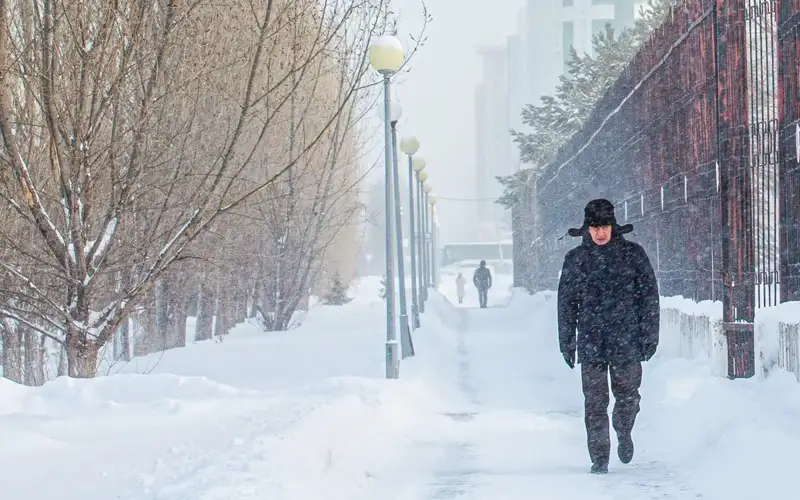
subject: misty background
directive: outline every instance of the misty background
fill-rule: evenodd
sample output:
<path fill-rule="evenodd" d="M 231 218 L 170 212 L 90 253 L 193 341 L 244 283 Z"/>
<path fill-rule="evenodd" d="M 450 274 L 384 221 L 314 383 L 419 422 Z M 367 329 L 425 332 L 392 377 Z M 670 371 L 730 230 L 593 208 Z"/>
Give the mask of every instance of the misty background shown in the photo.
<path fill-rule="evenodd" d="M 520 168 L 519 150 L 509 133 L 510 129 L 527 131 L 521 120 L 521 111 L 526 104 L 539 104 L 541 97 L 553 93 L 560 75 L 564 73 L 570 46 L 580 53 L 592 53 L 591 37 L 610 23 L 615 29 L 632 26 L 642 3 L 631 0 L 497 0 L 482 6 L 458 0 L 397 0 L 398 36 L 407 48 L 415 45 L 410 37 L 420 32 L 425 22 L 425 8 L 431 19 L 425 29 L 424 44 L 412 58 L 407 72 L 395 76 L 393 83 L 394 98 L 402 107 L 402 116 L 398 123 L 398 136 L 415 135 L 421 143 L 420 155 L 426 159 L 429 178 L 434 187 L 441 226 L 440 243 L 510 240 L 510 212 L 494 202 L 504 192 L 495 177 L 510 175 Z M 367 218 L 376 230 L 367 230 L 365 251 L 377 257 L 382 253 L 382 173 L 380 123 L 376 121 L 377 144 L 374 156 L 379 161 L 368 177 L 365 200 L 372 216 Z M 401 167 L 405 166 L 405 157 L 400 158 Z"/>

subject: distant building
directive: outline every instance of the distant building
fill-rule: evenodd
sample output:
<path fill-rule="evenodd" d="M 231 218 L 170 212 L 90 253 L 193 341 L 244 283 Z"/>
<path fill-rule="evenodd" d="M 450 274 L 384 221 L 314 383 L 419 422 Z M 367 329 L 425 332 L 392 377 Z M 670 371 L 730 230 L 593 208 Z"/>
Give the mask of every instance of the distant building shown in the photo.
<path fill-rule="evenodd" d="M 476 180 L 475 201 L 476 224 L 484 228 L 481 235 L 484 239 L 490 225 L 507 226 L 510 222 L 510 213 L 492 201 L 502 195 L 502 187 L 495 178 L 511 174 L 521 167 L 518 149 L 510 134 L 510 129 L 524 131 L 521 113 L 526 104 L 538 104 L 543 96 L 551 95 L 565 70 L 571 46 L 579 53 L 592 53 L 592 35 L 605 29 L 607 22 L 618 30 L 632 26 L 643 0 L 527 0 L 527 7 L 520 12 L 517 33 L 509 36 L 505 46 L 481 47 L 478 52 L 483 69 L 482 77 L 475 90 L 475 128 Z"/>
<path fill-rule="evenodd" d="M 486 47 L 479 50 L 483 69 L 482 80 L 475 90 L 476 156 L 476 197 L 476 223 L 481 224 L 494 222 L 499 212 L 502 216 L 502 207 L 497 207 L 493 200 L 502 195 L 502 188 L 496 180 L 496 176 L 508 174 L 511 170 L 511 150 L 509 146 L 508 86 L 507 69 L 508 60 L 506 47 Z"/>
<path fill-rule="evenodd" d="M 604 30 L 608 22 L 617 30 L 632 26 L 643 0 L 528 0 L 525 31 L 526 49 L 528 64 L 527 80 L 530 91 L 529 102 L 536 104 L 543 96 L 551 94 L 557 83 L 560 75 L 564 73 L 571 46 L 579 53 L 592 53 L 591 41 L 593 34 Z"/>

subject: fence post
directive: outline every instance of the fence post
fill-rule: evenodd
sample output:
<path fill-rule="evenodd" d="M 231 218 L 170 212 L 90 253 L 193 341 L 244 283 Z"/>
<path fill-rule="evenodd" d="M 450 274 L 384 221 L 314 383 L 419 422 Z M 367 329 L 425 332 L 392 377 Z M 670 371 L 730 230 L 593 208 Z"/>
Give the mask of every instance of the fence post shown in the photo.
<path fill-rule="evenodd" d="M 754 315 L 755 285 L 754 276 L 755 270 L 752 219 L 751 214 L 751 181 L 748 170 L 749 148 L 746 40 L 745 14 L 747 5 L 745 0 L 718 0 L 714 15 L 717 80 L 717 140 L 720 169 L 720 194 L 722 239 L 723 331 L 728 341 L 728 378 L 748 378 L 755 374 Z"/>
<path fill-rule="evenodd" d="M 798 66 L 800 62 L 796 48 L 800 40 L 800 5 L 794 0 L 778 0 L 777 16 L 778 34 L 777 56 L 778 62 L 778 82 L 780 138 L 779 191 L 779 203 L 780 293 L 780 302 L 793 301 L 800 301 L 800 196 L 796 195 L 800 187 L 800 137 L 798 137 L 798 117 L 797 101 L 800 94 L 800 80 L 798 76 Z"/>

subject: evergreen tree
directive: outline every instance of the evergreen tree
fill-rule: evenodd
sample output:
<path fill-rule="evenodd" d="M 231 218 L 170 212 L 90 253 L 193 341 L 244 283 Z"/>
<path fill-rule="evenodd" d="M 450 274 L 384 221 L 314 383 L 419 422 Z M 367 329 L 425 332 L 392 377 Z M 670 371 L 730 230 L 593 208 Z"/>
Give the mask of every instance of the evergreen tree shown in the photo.
<path fill-rule="evenodd" d="M 597 103 L 614 84 L 619 76 L 635 55 L 638 49 L 663 22 L 674 0 L 648 0 L 646 5 L 640 8 L 640 15 L 633 27 L 616 34 L 610 24 L 606 24 L 605 30 L 594 35 L 592 41 L 594 56 L 587 54 L 580 55 L 572 48 L 565 75 L 561 75 L 553 95 L 543 97 L 539 105 L 527 104 L 521 113 L 523 123 L 530 128 L 530 132 L 510 131 L 519 148 L 521 161 L 530 166 L 511 175 L 497 178 L 504 188 L 504 195 L 496 202 L 509 208 L 518 201 L 518 188 L 529 184 L 555 157 L 561 147 L 579 130 L 591 115 Z"/>
<path fill-rule="evenodd" d="M 347 296 L 348 287 L 342 281 L 340 273 L 338 271 L 333 275 L 332 280 L 331 287 L 326 295 L 323 299 L 324 304 L 329 305 L 344 305 L 350 302 L 352 299 Z"/>

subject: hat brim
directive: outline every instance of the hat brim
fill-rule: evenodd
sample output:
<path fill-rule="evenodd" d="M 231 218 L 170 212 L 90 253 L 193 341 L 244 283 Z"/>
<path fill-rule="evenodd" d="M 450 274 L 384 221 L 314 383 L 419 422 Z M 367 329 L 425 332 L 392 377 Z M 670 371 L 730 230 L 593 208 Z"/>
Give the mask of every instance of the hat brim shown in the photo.
<path fill-rule="evenodd" d="M 616 219 L 610 217 L 608 218 L 599 218 L 591 221 L 588 225 L 590 227 L 595 227 L 616 226 Z"/>
<path fill-rule="evenodd" d="M 632 224 L 621 225 L 613 224 L 613 230 L 617 233 L 621 235 L 627 234 L 632 232 L 634 228 Z M 584 235 L 588 232 L 588 225 L 585 225 L 579 228 L 570 228 L 568 231 L 568 235 L 574 237 L 580 237 Z"/>

